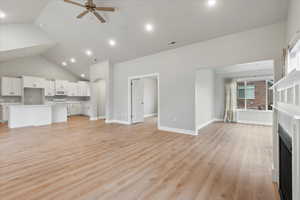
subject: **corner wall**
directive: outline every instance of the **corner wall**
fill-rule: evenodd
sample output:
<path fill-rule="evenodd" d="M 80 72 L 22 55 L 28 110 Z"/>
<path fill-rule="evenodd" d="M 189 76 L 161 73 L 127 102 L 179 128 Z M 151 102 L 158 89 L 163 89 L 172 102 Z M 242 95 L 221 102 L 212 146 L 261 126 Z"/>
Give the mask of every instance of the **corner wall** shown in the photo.
<path fill-rule="evenodd" d="M 158 93 L 157 79 L 145 78 L 144 81 L 144 117 L 148 117 L 153 116 L 158 114 L 158 108 L 157 106 L 158 100 L 157 91 Z"/>
<path fill-rule="evenodd" d="M 109 61 L 104 61 L 91 66 L 90 67 L 90 72 L 91 92 L 91 98 L 92 110 L 90 118 L 93 120 L 98 119 L 98 107 L 100 106 L 98 101 L 98 97 L 99 91 L 98 93 L 99 88 L 96 84 L 92 84 L 100 80 L 106 81 L 105 82 L 105 117 L 107 122 L 108 122 L 113 119 L 112 116 L 113 112 L 112 111 L 112 104 L 113 100 L 112 95 L 112 72 L 111 65 Z"/>
<path fill-rule="evenodd" d="M 213 69 L 205 69 L 201 70 L 196 71 L 196 108 L 195 106 L 196 112 L 196 130 L 199 130 L 204 127 L 210 123 L 214 120 L 215 104 L 214 106 L 215 94 L 215 73 Z"/>

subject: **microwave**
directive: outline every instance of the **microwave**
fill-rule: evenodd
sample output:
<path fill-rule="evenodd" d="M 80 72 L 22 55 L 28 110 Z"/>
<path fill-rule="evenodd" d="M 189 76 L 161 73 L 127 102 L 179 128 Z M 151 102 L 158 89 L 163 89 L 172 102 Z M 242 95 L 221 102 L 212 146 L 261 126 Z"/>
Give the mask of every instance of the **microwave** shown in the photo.
<path fill-rule="evenodd" d="M 67 94 L 67 92 L 65 91 L 56 91 L 56 95 L 62 96 L 66 96 Z"/>

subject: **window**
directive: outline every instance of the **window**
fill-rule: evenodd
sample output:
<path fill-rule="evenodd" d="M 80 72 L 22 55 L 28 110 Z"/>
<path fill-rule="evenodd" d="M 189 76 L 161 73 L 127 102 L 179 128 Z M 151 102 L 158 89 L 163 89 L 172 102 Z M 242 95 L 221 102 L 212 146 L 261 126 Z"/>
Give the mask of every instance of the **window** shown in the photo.
<path fill-rule="evenodd" d="M 271 88 L 273 84 L 273 80 L 258 80 L 256 81 L 241 81 L 237 82 L 237 107 L 238 109 L 259 110 L 272 110 L 273 98 L 273 91 L 269 88 Z"/>
<path fill-rule="evenodd" d="M 238 98 L 241 99 L 255 99 L 255 85 L 242 85 L 238 86 Z"/>

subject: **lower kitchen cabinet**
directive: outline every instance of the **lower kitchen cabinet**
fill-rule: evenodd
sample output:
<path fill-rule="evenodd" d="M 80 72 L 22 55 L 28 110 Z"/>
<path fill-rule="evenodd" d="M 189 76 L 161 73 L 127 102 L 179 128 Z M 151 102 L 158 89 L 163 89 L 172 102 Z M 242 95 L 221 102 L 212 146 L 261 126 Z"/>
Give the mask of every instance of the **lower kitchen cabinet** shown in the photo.
<path fill-rule="evenodd" d="M 73 103 L 69 103 L 67 104 L 68 116 L 82 115 L 89 116 L 90 116 L 90 107 L 89 103 L 77 102 L 71 102 Z"/>
<path fill-rule="evenodd" d="M 0 107 L 0 122 L 6 122 L 8 121 L 9 107 L 11 105 L 17 105 L 20 103 L 13 103 L 9 104 L 1 104 Z"/>

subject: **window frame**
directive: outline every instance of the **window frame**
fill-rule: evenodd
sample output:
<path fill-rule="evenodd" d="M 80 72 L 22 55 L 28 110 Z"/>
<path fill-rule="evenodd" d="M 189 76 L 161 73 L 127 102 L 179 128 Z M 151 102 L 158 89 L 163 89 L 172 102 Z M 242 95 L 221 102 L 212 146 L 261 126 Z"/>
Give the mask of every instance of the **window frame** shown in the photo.
<path fill-rule="evenodd" d="M 266 78 L 259 78 L 261 79 L 253 78 L 249 78 L 237 80 L 237 84 L 239 81 L 239 83 L 243 82 L 244 83 L 245 97 L 246 98 L 239 98 L 239 95 L 237 93 L 236 97 L 237 95 L 236 102 L 238 99 L 240 100 L 244 100 L 244 108 L 236 108 L 236 110 L 241 111 L 248 111 L 269 112 L 273 112 L 273 108 L 272 110 L 268 110 L 268 106 L 269 94 L 268 89 L 269 91 L 268 85 L 268 81 L 273 81 L 274 83 L 274 79 L 270 77 Z M 259 110 L 249 109 L 247 108 L 247 104 L 246 91 L 247 82 L 252 82 L 255 81 L 265 81 L 266 89 L 266 94 L 265 109 L 263 110 Z M 238 88 L 236 89 L 238 90 Z M 238 91 L 236 92 L 238 93 Z M 256 90 L 256 87 L 255 88 Z"/>

